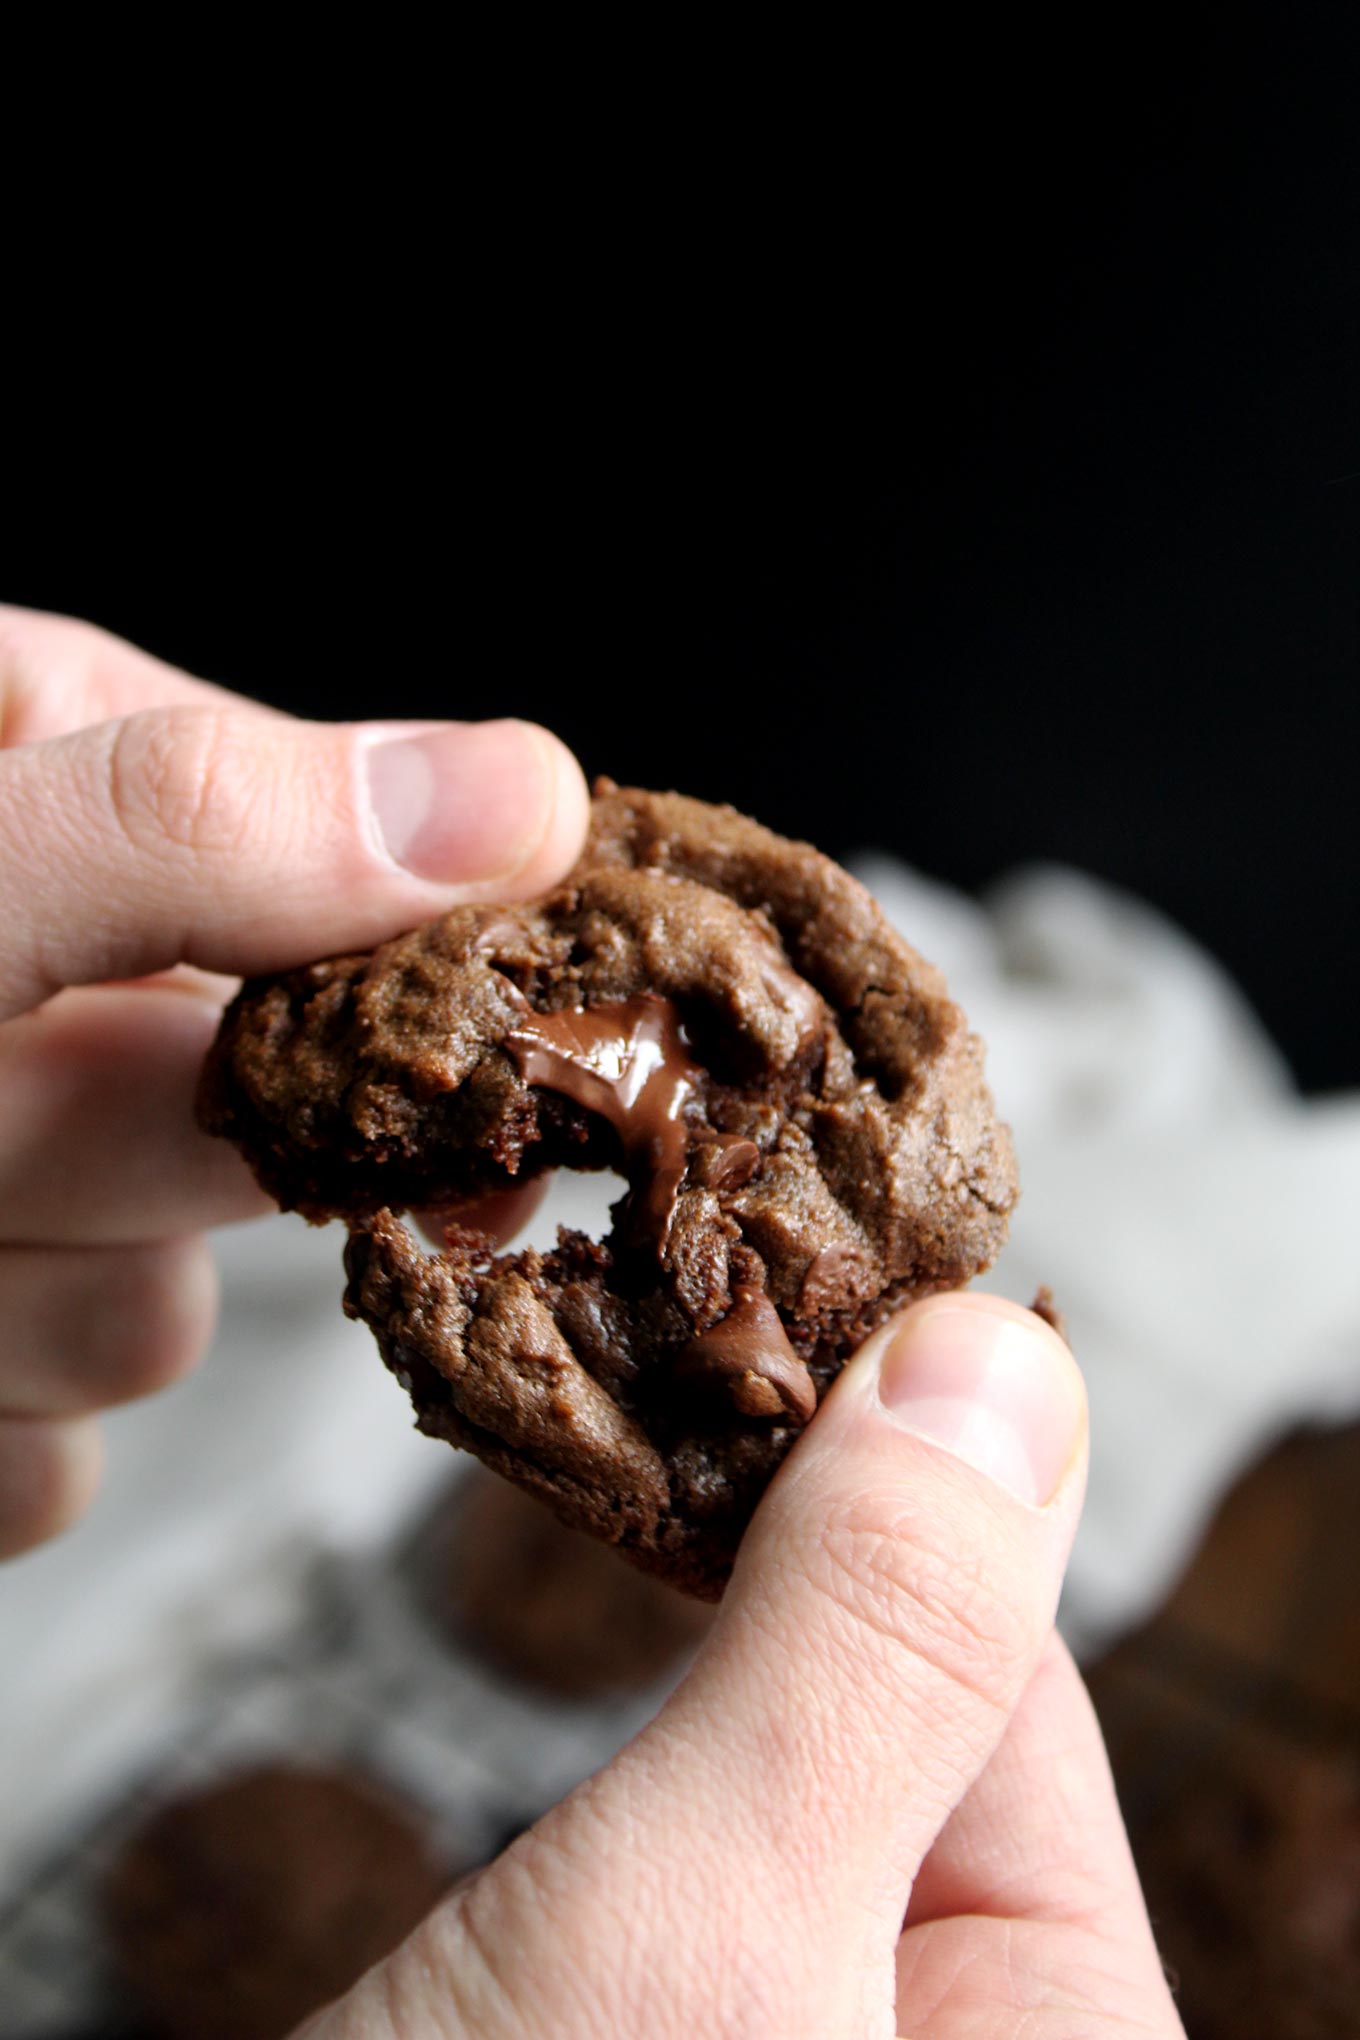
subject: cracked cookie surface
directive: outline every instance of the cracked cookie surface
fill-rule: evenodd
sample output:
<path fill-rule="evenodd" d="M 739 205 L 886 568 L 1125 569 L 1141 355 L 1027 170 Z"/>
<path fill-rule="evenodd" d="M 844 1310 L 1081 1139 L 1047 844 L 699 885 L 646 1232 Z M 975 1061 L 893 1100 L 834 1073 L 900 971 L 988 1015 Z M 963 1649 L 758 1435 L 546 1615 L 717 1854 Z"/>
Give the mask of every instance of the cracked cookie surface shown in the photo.
<path fill-rule="evenodd" d="M 850 1352 L 888 1311 L 932 1290 L 961 1285 L 995 1258 L 1016 1193 L 1012 1149 L 982 1079 L 982 1050 L 938 975 L 893 932 L 866 891 L 830 860 L 723 807 L 600 784 L 588 844 L 574 872 L 546 898 L 524 907 L 462 907 L 378 949 L 247 985 L 228 1011 L 201 1088 L 202 1123 L 236 1141 L 282 1206 L 349 1223 L 347 1311 L 368 1321 L 426 1431 L 464 1446 L 586 1528 L 691 1592 L 716 1597 L 758 1496 Z M 555 1251 L 496 1255 L 487 1236 L 451 1222 L 442 1253 L 424 1250 L 399 1214 L 454 1207 L 556 1167 L 616 1169 L 629 1182 L 604 1242 L 563 1231 Z"/>

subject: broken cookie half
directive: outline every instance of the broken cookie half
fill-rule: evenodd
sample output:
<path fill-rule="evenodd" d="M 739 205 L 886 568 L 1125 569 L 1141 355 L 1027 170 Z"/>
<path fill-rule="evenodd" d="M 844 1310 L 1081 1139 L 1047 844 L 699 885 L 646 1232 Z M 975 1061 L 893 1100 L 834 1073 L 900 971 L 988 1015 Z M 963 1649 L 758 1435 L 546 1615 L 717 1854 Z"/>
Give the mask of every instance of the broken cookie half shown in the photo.
<path fill-rule="evenodd" d="M 965 1283 L 996 1257 L 1016 1192 L 1012 1148 L 982 1079 L 982 1049 L 936 973 L 893 932 L 866 891 L 830 860 L 723 807 L 599 783 L 588 845 L 572 874 L 543 900 L 520 907 L 462 907 L 377 949 L 247 984 L 227 1012 L 200 1089 L 201 1123 L 235 1141 L 281 1206 L 349 1224 L 347 1312 L 368 1321 L 427 1432 L 463 1446 L 650 1570 L 705 1598 L 718 1597 L 756 1500 L 843 1363 L 886 1313 L 919 1296 Z M 616 1170 L 628 1183 L 602 1242 L 563 1228 L 555 1251 L 498 1254 L 488 1233 L 450 1221 L 442 1250 L 427 1251 L 401 1217 L 410 1210 L 459 1211 L 558 1167 Z"/>

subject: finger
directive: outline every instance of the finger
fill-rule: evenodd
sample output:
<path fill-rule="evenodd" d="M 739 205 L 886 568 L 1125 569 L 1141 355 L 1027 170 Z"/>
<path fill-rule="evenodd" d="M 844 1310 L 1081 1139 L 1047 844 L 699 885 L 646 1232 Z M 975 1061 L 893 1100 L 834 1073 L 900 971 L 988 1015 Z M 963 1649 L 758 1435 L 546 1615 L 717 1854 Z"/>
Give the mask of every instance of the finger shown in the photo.
<path fill-rule="evenodd" d="M 546 1171 L 526 1182 L 508 1189 L 491 1191 L 479 1197 L 434 1209 L 423 1210 L 412 1214 L 423 1234 L 436 1248 L 446 1247 L 451 1230 L 474 1230 L 486 1234 L 498 1248 L 505 1246 L 526 1226 L 544 1202 L 552 1183 L 551 1173 Z"/>
<path fill-rule="evenodd" d="M 32 1243 L 137 1241 L 164 1237 L 260 1214 L 272 1208 L 234 1148 L 199 1131 L 192 1104 L 201 1066 L 220 1019 L 221 1004 L 195 987 L 161 984 L 151 987 L 99 987 L 63 993 L 36 1011 L 0 1025 L 0 1239 Z"/>
<path fill-rule="evenodd" d="M 192 1107 L 201 1066 L 221 1017 L 222 991 L 234 982 L 187 969 L 126 985 L 64 991 L 37 1010 L 0 1025 L 0 1086 L 7 1108 L 0 1120 L 0 1241 L 81 1243 L 144 1240 L 262 1215 L 274 1208 L 234 1148 L 199 1131 Z M 449 1223 L 485 1231 L 501 1245 L 526 1225 L 547 1194 L 551 1178 L 546 1174 L 525 1184 L 417 1218 L 429 1240 L 442 1248 Z"/>
<path fill-rule="evenodd" d="M 192 677 L 89 623 L 0 604 L 0 747 L 34 742 L 151 707 L 229 701 L 226 691 Z"/>
<path fill-rule="evenodd" d="M 715 1636 L 678 1698 L 680 1719 L 712 1717 L 706 1785 L 730 1792 L 732 1779 L 777 1828 L 797 1833 L 803 1874 L 812 1869 L 820 1903 L 856 1913 L 879 1905 L 895 1927 L 912 1880 L 946 1818 L 993 1754 L 1048 1636 L 1081 1499 L 1085 1459 L 1085 1398 L 1077 1370 L 1060 1338 L 1030 1313 L 991 1297 L 948 1295 L 923 1302 L 877 1335 L 846 1371 L 774 1485 L 749 1531 Z"/>
<path fill-rule="evenodd" d="M 134 988 L 140 991 L 168 989 L 208 998 L 221 1010 L 240 988 L 240 977 L 204 970 L 188 964 L 180 964 L 163 971 L 124 980 L 110 981 L 124 988 Z"/>
<path fill-rule="evenodd" d="M 173 706 L 0 753 L 0 888 L 7 905 L 0 932 L 1 1011 L 23 1011 L 64 985 L 145 975 L 183 961 L 236 975 L 276 969 L 348 948 L 365 948 L 461 900 L 529 898 L 566 872 L 584 840 L 589 798 L 576 761 L 549 732 L 518 722 L 428 725 L 317 725 L 251 714 L 235 706 Z"/>
<path fill-rule="evenodd" d="M 102 1465 L 102 1448 L 97 1426 L 89 1418 L 53 1421 L 37 1418 L 0 1418 L 0 1559 L 7 1559 L 51 1539 L 84 1513 L 96 1490 Z"/>
<path fill-rule="evenodd" d="M 1130 1851 L 1098 1723 L 1076 1667 L 1056 1634 L 1050 1640 L 997 1751 L 946 1826 L 918 1876 L 898 1953 L 898 2026 L 921 2040 L 984 2027 L 982 2021 L 1031 2015 L 1036 2040 L 1045 2034 L 1045 2007 L 1063 2021 L 1054 2033 L 1068 2033 L 1073 2010 L 1094 2021 L 1121 2017 L 1142 2032 L 1175 2034 L 1179 2029 Z M 1055 1972 L 1068 1979 L 1063 2004 L 1054 2006 L 1047 1995 Z"/>
<path fill-rule="evenodd" d="M 1039 1919 L 1145 1918 L 1142 1898 L 1098 1722 L 1080 1675 L 1065 1646 L 1054 1632 L 993 1757 L 948 1822 L 918 1874 L 907 1915 L 909 1929 L 958 1913 Z"/>
<path fill-rule="evenodd" d="M 63 1417 L 85 1414 L 152 1393 L 184 1375 L 206 1349 L 215 1316 L 217 1285 L 211 1256 L 202 1238 L 192 1238 L 132 1247 L 0 1248 L 0 1412 L 7 1416 Z"/>
<path fill-rule="evenodd" d="M 481 2015 L 499 1996 L 476 1951 L 511 1946 L 546 1918 L 573 1939 L 572 1989 L 596 2008 L 655 2003 L 655 1977 L 675 1973 L 675 1947 L 702 1948 L 707 1974 L 721 1976 L 726 2031 L 884 2031 L 891 2015 L 894 1955 L 911 1883 L 931 1843 L 995 1751 L 1048 1637 L 1085 1480 L 1086 1420 L 1083 1388 L 1067 1347 L 1041 1319 L 995 1298 L 948 1295 L 920 1304 L 877 1334 L 845 1371 L 764 1498 L 748 1532 L 717 1624 L 690 1673 L 652 1725 L 458 1900 L 441 1949 L 419 1948 L 420 1962 L 442 1964 L 461 2003 Z M 516 2032 L 551 2022 L 553 1977 L 515 1976 L 513 2018 L 475 2030 Z M 628 1892 L 628 1930 L 597 1954 L 587 1925 L 610 1914 Z"/>

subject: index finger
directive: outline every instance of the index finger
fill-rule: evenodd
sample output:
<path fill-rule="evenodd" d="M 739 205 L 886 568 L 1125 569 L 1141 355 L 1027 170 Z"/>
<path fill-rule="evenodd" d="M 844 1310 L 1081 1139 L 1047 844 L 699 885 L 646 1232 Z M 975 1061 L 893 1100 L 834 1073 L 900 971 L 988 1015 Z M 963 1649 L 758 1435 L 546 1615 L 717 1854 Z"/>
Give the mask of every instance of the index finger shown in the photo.
<path fill-rule="evenodd" d="M 169 704 L 0 753 L 0 1018 L 37 1005 L 62 986 L 141 976 L 186 962 L 234 976 L 269 972 L 372 946 L 461 902 L 530 899 L 565 875 L 585 839 L 589 800 L 580 767 L 548 731 L 513 720 L 458 724 L 316 724 L 251 712 L 224 693 L 212 701 Z"/>
<path fill-rule="evenodd" d="M 1010 2007 L 1027 1967 L 1027 1950 L 1035 1950 L 1036 1972 L 1044 1974 L 1045 1933 L 1066 1936 L 1068 1948 L 1086 1943 L 1086 1967 L 1112 1995 L 1106 2010 L 1145 2016 L 1148 2032 L 1180 2032 L 1158 1957 L 1095 1712 L 1070 1654 L 1054 1633 L 995 1754 L 942 1831 L 917 1876 L 898 1953 L 899 2020 L 904 2030 L 930 2037 L 938 2026 L 920 2015 L 933 1999 L 935 1977 L 967 1962 L 970 1986 L 984 2002 Z"/>

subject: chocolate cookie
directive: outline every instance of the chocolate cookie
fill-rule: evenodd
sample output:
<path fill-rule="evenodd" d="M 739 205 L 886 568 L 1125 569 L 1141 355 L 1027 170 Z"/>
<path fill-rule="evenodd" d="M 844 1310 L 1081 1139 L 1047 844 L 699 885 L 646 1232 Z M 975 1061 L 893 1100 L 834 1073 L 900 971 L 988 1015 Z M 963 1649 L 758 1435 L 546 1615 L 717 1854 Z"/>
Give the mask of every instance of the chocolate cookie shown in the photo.
<path fill-rule="evenodd" d="M 1016 1193 L 1012 1152 L 982 1079 L 982 1050 L 936 972 L 898 938 L 861 885 L 809 846 L 783 840 L 729 809 L 599 783 L 588 845 L 569 879 L 533 906 L 461 908 L 376 950 L 247 985 L 228 1011 L 201 1090 L 202 1123 L 235 1140 L 281 1205 L 349 1223 L 347 1311 L 368 1321 L 427 1432 L 464 1446 L 645 1566 L 704 1597 L 718 1596 L 754 1503 L 850 1351 L 897 1304 L 966 1281 L 995 1258 Z M 443 1253 L 424 1252 L 398 1213 L 455 1204 L 557 1166 L 618 1169 L 630 1186 L 602 1243 L 564 1231 L 554 1252 L 496 1256 L 486 1235 L 454 1225 Z"/>
<path fill-rule="evenodd" d="M 1360 2033 L 1360 1602 L 1353 1580 L 1360 1534 L 1360 1426 L 1302 1430 L 1278 1443 L 1233 1484 L 1165 1606 L 1087 1671 L 1160 1951 L 1175 1982 L 1178 2007 L 1193 2040 L 1356 2040 Z"/>
<path fill-rule="evenodd" d="M 1256 2032 L 1277 2040 L 1353 2040 L 1360 2031 L 1360 1768 L 1354 1750 L 1304 1751 L 1245 1737 L 1226 1744 L 1138 1839 L 1138 1861 L 1162 1953 L 1177 1981 L 1178 2008 L 1195 2040 L 1237 2040 Z"/>
<path fill-rule="evenodd" d="M 439 1503 L 405 1556 L 422 1607 L 462 1650 L 470 1650 L 497 1671 L 554 1697 L 575 1701 L 641 1692 L 680 1665 L 699 1645 L 713 1611 L 669 1590 L 659 1580 L 616 1563 L 608 1547 L 562 1525 L 544 1505 L 479 1467 Z"/>
<path fill-rule="evenodd" d="M 104 1914 L 116 1967 L 140 2010 L 163 2040 L 284 2040 L 298 2022 L 346 1990 L 411 1931 L 440 1898 L 448 1883 L 429 1854 L 419 1817 L 349 1773 L 268 1764 L 174 1801 L 154 1813 L 114 1862 L 104 1887 Z"/>

